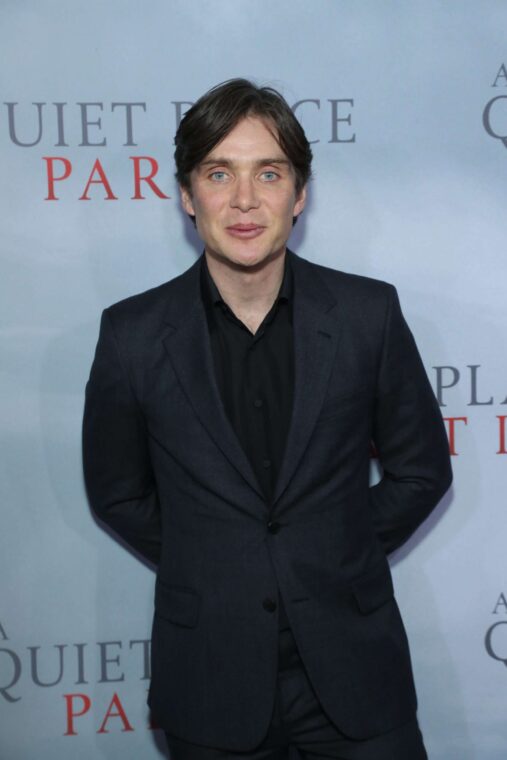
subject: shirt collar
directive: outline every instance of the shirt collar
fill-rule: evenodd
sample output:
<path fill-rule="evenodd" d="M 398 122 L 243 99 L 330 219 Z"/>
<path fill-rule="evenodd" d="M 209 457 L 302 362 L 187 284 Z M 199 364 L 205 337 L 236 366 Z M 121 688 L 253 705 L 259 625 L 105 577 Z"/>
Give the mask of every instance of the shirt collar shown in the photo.
<path fill-rule="evenodd" d="M 203 252 L 201 266 L 201 293 L 204 304 L 207 309 L 215 305 L 225 303 L 210 273 L 208 268 L 205 254 Z M 275 301 L 283 300 L 290 301 L 293 296 L 293 278 L 288 251 L 285 252 L 284 273 L 281 285 Z"/>

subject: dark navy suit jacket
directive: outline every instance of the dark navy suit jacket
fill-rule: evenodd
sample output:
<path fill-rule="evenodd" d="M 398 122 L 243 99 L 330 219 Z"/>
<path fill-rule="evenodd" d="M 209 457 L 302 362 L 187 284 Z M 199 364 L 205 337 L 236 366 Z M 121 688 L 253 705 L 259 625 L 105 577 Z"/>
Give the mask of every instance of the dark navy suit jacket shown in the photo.
<path fill-rule="evenodd" d="M 436 505 L 452 481 L 447 440 L 441 415 L 393 285 L 319 266 L 289 252 L 294 275 L 293 327 L 295 360 L 294 403 L 287 443 L 272 503 L 268 503 L 226 415 L 215 379 L 206 318 L 199 291 L 199 260 L 172 281 L 104 310 L 96 353 L 86 391 L 84 426 L 84 471 L 91 505 L 96 514 L 137 550 L 157 565 L 149 703 L 162 728 L 193 743 L 248 751 L 260 742 L 270 720 L 277 674 L 278 610 L 271 602 L 280 590 L 303 662 L 325 711 L 345 734 L 360 739 L 380 734 L 414 717 L 416 702 L 408 645 L 396 601 L 386 555 L 402 544 Z M 369 488 L 370 451 L 373 440 L 385 475 L 378 485 Z"/>

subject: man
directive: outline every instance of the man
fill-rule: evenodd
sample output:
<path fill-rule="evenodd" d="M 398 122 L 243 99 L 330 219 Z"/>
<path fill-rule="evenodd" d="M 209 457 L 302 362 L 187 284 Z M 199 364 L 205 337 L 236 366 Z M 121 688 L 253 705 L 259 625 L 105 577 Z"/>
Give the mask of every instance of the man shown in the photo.
<path fill-rule="evenodd" d="M 308 141 L 286 102 L 277 92 L 240 79 L 225 82 L 204 95 L 186 114 L 176 134 L 176 161 L 183 208 L 191 216 L 204 243 L 204 253 L 192 267 L 168 283 L 105 309 L 87 392 L 84 425 L 84 467 L 91 504 L 97 514 L 142 555 L 157 564 L 149 705 L 167 735 L 172 760 L 287 758 L 289 745 L 297 746 L 303 759 L 418 760 L 426 757 L 415 714 L 416 700 L 406 637 L 395 600 L 387 555 L 402 544 L 428 515 L 452 482 L 448 446 L 440 413 L 411 334 L 403 318 L 394 286 L 313 264 L 285 248 L 293 224 L 304 207 L 312 157 Z M 372 442 L 385 472 L 379 484 L 369 488 L 369 465 Z"/>

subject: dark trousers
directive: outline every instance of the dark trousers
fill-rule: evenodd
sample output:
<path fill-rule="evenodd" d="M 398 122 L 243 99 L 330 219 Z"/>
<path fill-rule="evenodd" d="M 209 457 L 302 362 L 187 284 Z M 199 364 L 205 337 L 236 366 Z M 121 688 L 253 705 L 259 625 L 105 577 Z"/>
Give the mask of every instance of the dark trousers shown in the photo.
<path fill-rule="evenodd" d="M 375 738 L 363 741 L 351 740 L 344 736 L 326 716 L 313 689 L 299 655 L 295 641 L 290 630 L 286 629 L 279 633 L 279 669 L 273 711 L 267 734 L 257 748 L 251 751 L 239 752 L 191 744 L 166 733 L 171 760 L 287 760 L 297 756 L 303 760 L 322 760 L 329 757 L 338 760 L 428 760 L 420 731 L 416 720 Z"/>

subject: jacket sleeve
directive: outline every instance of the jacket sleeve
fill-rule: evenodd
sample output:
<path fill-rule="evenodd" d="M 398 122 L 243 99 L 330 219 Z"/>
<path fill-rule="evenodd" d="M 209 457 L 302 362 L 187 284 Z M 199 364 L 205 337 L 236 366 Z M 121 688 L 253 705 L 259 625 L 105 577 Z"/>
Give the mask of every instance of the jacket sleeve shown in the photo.
<path fill-rule="evenodd" d="M 384 330 L 384 339 L 378 377 L 373 439 L 383 470 L 383 477 L 378 484 L 370 488 L 370 500 L 375 530 L 387 554 L 403 544 L 430 513 L 450 486 L 452 478 L 448 441 L 439 407 L 428 379 L 411 332 L 403 318 L 396 289 L 390 285 L 390 298 Z"/>
<path fill-rule="evenodd" d="M 121 357 L 108 309 L 102 315 L 99 338 L 89 380 L 86 387 L 83 426 L 83 467 L 88 496 L 93 511 L 123 539 L 152 563 L 159 562 L 161 541 L 161 526 L 158 496 L 150 461 L 146 428 L 142 412 L 135 397 Z"/>

